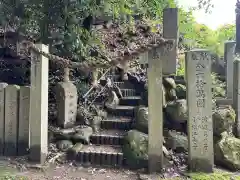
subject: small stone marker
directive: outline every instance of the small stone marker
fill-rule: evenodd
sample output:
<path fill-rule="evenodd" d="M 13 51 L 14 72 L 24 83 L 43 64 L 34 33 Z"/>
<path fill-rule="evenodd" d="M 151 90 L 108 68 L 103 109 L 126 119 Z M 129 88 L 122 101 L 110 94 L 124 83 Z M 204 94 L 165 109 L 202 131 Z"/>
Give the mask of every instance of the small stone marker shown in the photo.
<path fill-rule="evenodd" d="M 19 121 L 18 140 L 18 155 L 22 156 L 27 154 L 29 146 L 29 117 L 30 99 L 30 87 L 22 86 L 21 88 L 20 86 L 19 101 Z"/>
<path fill-rule="evenodd" d="M 163 37 L 167 39 L 174 39 L 175 41 L 175 42 L 172 49 L 163 56 L 161 58 L 163 62 L 162 63 L 163 67 L 162 70 L 164 75 L 167 74 L 167 75 L 176 73 L 177 63 L 177 56 L 178 38 L 178 33 L 179 35 L 178 28 L 178 8 L 165 8 L 163 11 Z"/>
<path fill-rule="evenodd" d="M 18 127 L 18 112 L 19 100 L 18 102 L 19 95 L 19 91 L 20 87 L 16 85 L 8 85 L 5 89 L 5 134 L 4 153 L 5 156 L 16 156 L 17 154 L 17 145 Z"/>
<path fill-rule="evenodd" d="M 75 125 L 77 113 L 77 102 L 78 98 L 77 89 L 75 85 L 71 82 L 69 80 L 69 70 L 67 67 L 65 70 L 65 75 L 64 82 L 58 83 L 56 87 L 56 91 L 57 109 L 57 124 L 62 127 L 65 128 L 71 128 Z"/>
<path fill-rule="evenodd" d="M 148 75 L 148 102 L 149 114 L 148 131 L 149 137 L 148 148 L 149 162 L 148 164 L 149 172 L 159 172 L 162 170 L 163 160 L 162 144 L 163 142 L 163 124 L 162 101 L 162 61 L 160 58 L 161 49 L 160 48 L 156 48 L 149 52 L 148 60 L 149 64 Z"/>
<path fill-rule="evenodd" d="M 5 118 L 4 120 L 5 116 L 5 88 L 9 85 L 6 83 L 0 83 L 0 155 L 3 155 L 4 145 L 4 136 L 5 130 L 4 131 L 5 122 L 4 124 Z"/>
<path fill-rule="evenodd" d="M 233 67 L 234 65 L 233 78 L 233 107 L 235 111 L 236 115 L 236 119 L 235 124 L 236 129 L 234 129 L 234 134 L 238 137 L 240 137 L 240 59 L 236 59 L 234 62 Z"/>
<path fill-rule="evenodd" d="M 205 50 L 197 49 L 196 50 L 192 50 L 186 53 L 186 66 L 187 88 L 187 92 L 188 114 L 189 150 L 189 166 L 190 170 L 194 172 L 198 171 L 203 172 L 212 172 L 214 163 L 213 158 L 213 139 L 212 104 L 212 94 L 211 89 L 212 85 L 211 74 L 211 57 L 209 51 Z"/>
<path fill-rule="evenodd" d="M 32 55 L 31 73 L 30 104 L 30 119 L 29 117 L 30 125 L 30 160 L 39 163 L 44 163 L 46 159 L 48 152 L 48 81 L 49 59 L 33 51 L 31 55 Z M 37 48 L 46 53 L 50 52 L 48 46 L 41 44 L 36 44 Z"/>
<path fill-rule="evenodd" d="M 227 89 L 226 93 L 227 99 L 232 99 L 233 97 L 233 65 L 234 59 L 235 43 L 236 45 L 235 41 L 227 41 L 226 43 L 225 41 L 224 48 L 224 59 L 226 63 L 226 69 L 227 85 Z"/>

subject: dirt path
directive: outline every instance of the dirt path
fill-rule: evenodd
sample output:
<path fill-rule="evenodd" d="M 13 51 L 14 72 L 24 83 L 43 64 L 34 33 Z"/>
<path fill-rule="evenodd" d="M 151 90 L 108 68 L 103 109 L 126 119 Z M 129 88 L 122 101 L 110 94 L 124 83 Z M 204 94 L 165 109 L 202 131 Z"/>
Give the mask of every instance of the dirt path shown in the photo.
<path fill-rule="evenodd" d="M 29 170 L 24 172 L 18 173 L 18 175 L 25 176 L 33 180 L 41 180 L 45 179 L 52 180 L 59 180 L 57 179 L 66 180 L 135 180 L 139 179 L 137 173 L 125 170 L 101 169 L 103 168 L 90 168 L 76 167 L 68 165 L 61 165 L 63 166 L 55 167 L 51 167 L 41 172 L 39 170 L 33 171 L 35 170 Z"/>

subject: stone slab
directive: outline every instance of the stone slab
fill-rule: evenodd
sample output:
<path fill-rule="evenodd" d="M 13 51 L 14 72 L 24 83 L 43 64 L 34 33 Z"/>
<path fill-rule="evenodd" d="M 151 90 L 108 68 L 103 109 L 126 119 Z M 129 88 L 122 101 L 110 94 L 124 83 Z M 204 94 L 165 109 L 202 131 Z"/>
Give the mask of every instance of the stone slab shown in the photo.
<path fill-rule="evenodd" d="M 57 111 L 57 124 L 63 128 L 69 128 L 74 127 L 75 123 L 76 123 L 77 109 L 77 104 L 78 98 L 77 89 L 75 85 L 73 83 L 69 82 L 60 82 L 56 87 L 56 91 Z"/>
<path fill-rule="evenodd" d="M 4 89 L 9 85 L 6 83 L 0 83 L 0 155 L 3 155 L 4 147 L 4 138 L 5 128 L 4 130 L 5 122 L 4 124 L 5 118 L 4 120 L 5 116 L 5 93 Z"/>
<path fill-rule="evenodd" d="M 179 31 L 178 28 L 178 8 L 165 8 L 163 12 L 163 37 L 167 39 L 174 39 L 175 41 L 173 48 L 167 53 L 163 56 L 162 57 L 163 69 L 162 67 L 163 74 L 174 74 L 176 73 L 177 63 L 177 51 Z"/>
<path fill-rule="evenodd" d="M 232 105 L 233 104 L 233 100 L 231 99 L 222 99 L 218 98 L 220 99 L 216 99 L 216 105 L 220 106 L 223 105 Z"/>
<path fill-rule="evenodd" d="M 36 52 L 32 52 L 31 76 L 30 103 L 30 119 L 29 117 L 30 123 L 30 160 L 37 163 L 41 164 L 45 162 L 48 152 L 48 80 L 49 62 L 48 58 L 38 54 Z M 37 49 L 38 48 L 45 53 L 49 53 L 49 49 L 48 46 L 41 44 L 36 44 Z"/>
<path fill-rule="evenodd" d="M 30 101 L 30 87 L 22 86 L 21 88 L 20 86 L 19 99 L 19 121 L 18 140 L 18 155 L 25 155 L 28 153 L 29 145 L 29 119 Z"/>
<path fill-rule="evenodd" d="M 234 61 L 234 70 L 233 75 L 234 73 L 233 80 L 234 84 L 233 85 L 233 107 L 235 111 L 236 115 L 236 117 L 234 133 L 237 137 L 240 137 L 240 60 L 239 58 Z"/>
<path fill-rule="evenodd" d="M 5 89 L 5 134 L 4 153 L 5 156 L 16 156 L 17 154 L 17 145 L 18 127 L 18 116 L 19 96 L 19 91 L 20 87 L 16 85 L 8 85 Z"/>
<path fill-rule="evenodd" d="M 226 95 L 228 99 L 232 99 L 233 97 L 233 66 L 234 57 L 235 45 L 236 44 L 235 41 L 226 41 L 224 45 L 224 60 L 226 63 L 226 68 L 227 86 Z"/>
<path fill-rule="evenodd" d="M 148 102 L 149 116 L 148 133 L 149 137 L 148 148 L 149 162 L 148 164 L 149 172 L 158 172 L 162 170 L 163 160 L 162 146 L 163 140 L 163 122 L 162 101 L 163 97 L 162 96 L 162 59 L 160 59 L 161 55 L 161 49 L 157 48 L 148 53 L 149 54 L 148 59 L 149 64 L 148 73 Z"/>
<path fill-rule="evenodd" d="M 212 172 L 214 163 L 213 160 L 214 155 L 213 152 L 213 133 L 212 110 L 212 94 L 211 89 L 212 85 L 211 74 L 211 59 L 209 51 L 200 49 L 196 49 L 190 51 L 186 53 L 186 66 L 187 88 L 187 96 L 188 114 L 189 150 L 189 167 L 191 171 L 196 172 Z"/>

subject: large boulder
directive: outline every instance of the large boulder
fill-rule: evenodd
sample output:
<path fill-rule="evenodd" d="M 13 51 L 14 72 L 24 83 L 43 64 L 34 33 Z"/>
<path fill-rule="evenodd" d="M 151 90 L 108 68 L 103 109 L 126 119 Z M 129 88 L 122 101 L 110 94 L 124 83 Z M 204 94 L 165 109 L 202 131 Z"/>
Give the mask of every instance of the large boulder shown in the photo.
<path fill-rule="evenodd" d="M 163 84 L 166 89 L 175 89 L 176 88 L 176 84 L 173 78 L 165 77 L 163 79 Z"/>
<path fill-rule="evenodd" d="M 166 112 L 170 117 L 172 120 L 177 122 L 184 123 L 186 122 L 188 118 L 187 111 L 187 103 L 185 99 L 178 99 L 178 100 L 168 103 L 166 107 Z"/>
<path fill-rule="evenodd" d="M 140 106 L 136 108 L 135 113 L 135 118 L 136 116 L 135 122 L 136 120 L 135 128 L 140 131 L 146 133 L 148 133 L 148 107 L 142 106 Z"/>
<path fill-rule="evenodd" d="M 169 149 L 171 149 L 179 153 L 182 152 L 187 152 L 188 150 L 188 139 L 186 135 L 175 131 L 168 131 L 164 133 L 165 142 L 165 146 Z"/>
<path fill-rule="evenodd" d="M 177 84 L 176 89 L 176 95 L 178 98 L 179 99 L 186 99 L 186 86 L 181 84 Z"/>
<path fill-rule="evenodd" d="M 177 100 L 176 90 L 174 89 L 166 89 L 165 87 L 165 98 L 166 102 L 171 102 Z"/>
<path fill-rule="evenodd" d="M 148 134 L 148 107 L 141 105 L 142 106 L 138 106 L 135 110 L 135 127 L 138 131 Z M 163 111 L 163 123 L 167 122 L 166 121 L 165 113 Z"/>
<path fill-rule="evenodd" d="M 234 110 L 233 110 L 231 106 L 227 106 L 223 107 L 220 107 L 214 111 L 212 116 L 213 122 L 213 132 L 215 136 L 220 136 L 222 132 L 226 132 L 231 133 L 233 129 L 233 127 L 235 120 L 236 115 Z"/>
<path fill-rule="evenodd" d="M 126 163 L 128 166 L 128 167 L 133 169 L 146 168 L 148 167 L 148 135 L 144 133 L 140 132 L 136 130 L 130 130 L 127 134 L 124 139 L 123 150 L 124 158 L 126 159 Z M 163 162 L 165 167 L 168 167 L 172 165 L 170 162 L 171 158 L 170 152 L 169 152 L 165 146 L 162 147 L 163 155 Z M 163 138 L 163 143 L 165 142 Z"/>
<path fill-rule="evenodd" d="M 219 165 L 223 166 L 230 169 L 231 170 L 235 171 L 236 170 L 240 170 L 240 139 L 234 137 L 229 135 L 227 132 L 223 132 L 225 133 L 222 133 L 222 139 L 218 142 L 215 144 L 214 149 L 215 154 L 214 159 L 215 157 L 215 163 Z"/>
<path fill-rule="evenodd" d="M 124 139 L 123 152 L 125 159 L 126 157 L 126 162 L 128 166 L 135 169 L 140 168 L 147 168 L 148 150 L 148 138 L 147 134 L 140 132 L 136 130 L 130 130 L 127 134 Z"/>

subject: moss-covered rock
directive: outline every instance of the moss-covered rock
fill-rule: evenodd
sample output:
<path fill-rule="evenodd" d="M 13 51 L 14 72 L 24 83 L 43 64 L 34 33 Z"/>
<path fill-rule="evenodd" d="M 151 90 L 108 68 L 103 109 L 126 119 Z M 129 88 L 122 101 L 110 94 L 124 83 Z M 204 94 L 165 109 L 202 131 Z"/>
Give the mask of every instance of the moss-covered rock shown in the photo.
<path fill-rule="evenodd" d="M 186 99 L 186 86 L 181 84 L 177 84 L 176 89 L 176 95 L 178 98 L 179 99 Z"/>
<path fill-rule="evenodd" d="M 233 110 L 231 106 L 226 106 L 228 107 L 223 107 L 219 108 L 214 111 L 212 116 L 213 122 L 213 132 L 215 136 L 220 136 L 221 133 L 225 131 L 229 133 L 231 133 L 233 129 L 233 127 L 235 120 L 236 115 L 234 110 Z"/>
<path fill-rule="evenodd" d="M 142 106 L 140 106 L 136 108 L 135 113 L 136 121 L 135 128 L 140 131 L 146 133 L 148 133 L 148 107 Z"/>
<path fill-rule="evenodd" d="M 213 97 L 224 97 L 226 93 L 225 90 L 226 84 L 220 80 L 219 79 L 217 74 L 216 73 L 212 73 L 211 75 L 212 81 L 212 89 Z"/>
<path fill-rule="evenodd" d="M 147 134 L 140 132 L 136 130 L 130 130 L 125 137 L 124 140 L 123 151 L 125 159 L 126 157 L 126 162 L 128 166 L 135 169 L 140 168 L 147 168 L 148 150 L 148 138 Z"/>
<path fill-rule="evenodd" d="M 216 143 L 214 148 L 215 162 L 217 164 L 225 167 L 235 171 L 236 170 L 240 170 L 240 139 L 234 137 L 229 135 L 226 131 L 225 133 L 222 133 L 222 139 L 218 142 Z"/>

